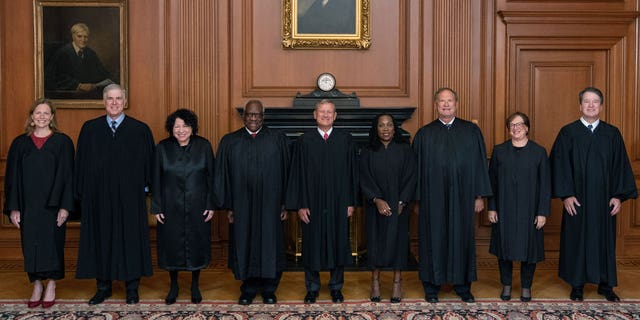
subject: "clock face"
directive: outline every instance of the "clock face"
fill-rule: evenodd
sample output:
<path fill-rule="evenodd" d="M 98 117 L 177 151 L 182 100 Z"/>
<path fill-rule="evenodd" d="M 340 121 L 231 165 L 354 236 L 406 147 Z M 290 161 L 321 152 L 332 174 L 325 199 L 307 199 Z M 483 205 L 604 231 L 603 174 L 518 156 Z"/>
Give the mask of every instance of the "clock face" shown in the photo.
<path fill-rule="evenodd" d="M 319 74 L 317 81 L 317 85 L 319 89 L 326 92 L 331 90 L 335 88 L 336 83 L 335 78 L 332 74 L 328 73 L 324 73 L 320 75 Z"/>

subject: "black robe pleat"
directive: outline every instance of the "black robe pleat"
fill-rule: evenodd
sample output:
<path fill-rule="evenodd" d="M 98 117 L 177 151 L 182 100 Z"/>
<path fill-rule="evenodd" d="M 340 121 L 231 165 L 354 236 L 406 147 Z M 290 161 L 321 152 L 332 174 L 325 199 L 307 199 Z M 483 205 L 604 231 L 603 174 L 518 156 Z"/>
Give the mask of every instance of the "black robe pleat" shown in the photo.
<path fill-rule="evenodd" d="M 617 285 L 615 245 L 616 241 L 616 216 L 610 216 L 609 199 L 616 197 L 622 201 L 637 197 L 637 189 L 622 136 L 617 128 L 601 120 L 592 134 L 579 119 L 561 128 L 551 151 L 550 158 L 552 169 L 552 181 L 553 197 L 564 199 L 574 195 L 581 205 L 576 208 L 578 214 L 571 216 L 563 209 L 560 244 L 559 276 L 573 286 L 580 286 L 585 283 L 606 284 L 612 287 Z"/>
<path fill-rule="evenodd" d="M 223 137 L 217 150 L 215 189 L 216 199 L 220 208 L 234 211 L 234 222 L 229 225 L 229 255 L 228 266 L 232 269 L 236 280 L 246 280 L 252 278 L 276 278 L 277 273 L 282 272 L 286 266 L 283 223 L 280 217 L 284 202 L 290 160 L 287 137 L 279 131 L 263 127 L 254 139 L 244 127 Z"/>
<path fill-rule="evenodd" d="M 370 268 L 390 268 L 394 270 L 406 270 L 408 263 L 409 241 L 409 232 L 408 228 L 410 212 L 410 202 L 414 198 L 417 179 L 416 173 L 417 169 L 415 156 L 409 144 L 398 144 L 392 141 L 387 147 L 380 146 L 379 150 L 363 149 L 360 158 L 360 185 L 365 201 L 367 245 L 367 263 Z M 373 197 L 385 200 L 391 208 L 392 216 L 381 215 L 372 201 Z M 398 212 L 399 200 L 406 204 L 402 213 Z"/>
<path fill-rule="evenodd" d="M 131 117 L 126 116 L 114 136 L 104 116 L 85 122 L 82 128 L 78 140 L 76 157 L 75 184 L 76 197 L 80 200 L 81 212 L 81 222 L 78 261 L 76 278 L 95 278 L 103 280 L 132 280 L 152 275 L 152 269 L 149 238 L 148 217 L 145 188 L 151 184 L 151 170 L 155 145 L 151 131 L 147 125 Z"/>
<path fill-rule="evenodd" d="M 151 210 L 153 214 L 164 213 L 164 224 L 157 223 L 157 251 L 158 267 L 167 270 L 185 270 L 192 271 L 205 268 L 210 264 L 211 256 L 211 221 L 205 222 L 204 210 L 215 210 L 215 203 L 213 191 L 214 171 L 214 157 L 210 141 L 194 134 L 186 147 L 180 146 L 175 138 L 171 137 L 163 140 L 157 145 L 154 160 L 152 182 L 152 195 Z"/>
<path fill-rule="evenodd" d="M 418 181 L 416 197 L 419 202 L 419 279 L 438 285 L 444 283 L 462 284 L 477 280 L 475 237 L 475 215 L 474 211 L 475 199 L 479 196 L 485 197 L 491 195 L 491 188 L 488 173 L 485 145 L 481 131 L 475 124 L 457 117 L 449 130 L 437 119 L 421 128 L 414 138 L 413 146 L 418 159 Z"/>
<path fill-rule="evenodd" d="M 359 206 L 359 195 L 358 174 L 356 149 L 351 136 L 348 132 L 335 128 L 326 142 L 315 128 L 300 136 L 294 147 L 289 182 L 287 188 L 287 208 L 293 210 L 304 208 L 310 208 L 310 224 L 300 222 L 302 231 L 302 258 L 304 267 L 308 270 L 315 271 L 325 270 L 347 265 L 351 262 L 351 252 L 349 240 L 349 219 L 347 213 L 347 206 Z"/>
<path fill-rule="evenodd" d="M 58 275 L 60 280 L 64 275 L 64 252 L 66 223 L 58 228 L 57 223 L 58 209 L 63 208 L 71 212 L 74 208 L 72 178 L 74 150 L 72 142 L 68 136 L 62 133 L 54 133 L 39 150 L 29 136 L 23 134 L 15 138 L 10 147 L 7 160 L 5 178 L 5 199 L 3 211 L 8 217 L 13 209 L 20 211 L 20 228 L 22 248 L 24 259 L 24 271 L 30 273 L 50 273 Z"/>
<path fill-rule="evenodd" d="M 494 193 L 488 200 L 488 210 L 497 211 L 498 222 L 492 225 L 492 231 L 489 251 L 500 259 L 512 261 L 524 261 L 530 263 L 535 263 L 544 260 L 544 229 L 536 229 L 535 216 L 549 217 L 551 194 L 551 182 L 549 161 L 545 149 L 531 140 L 522 148 L 514 148 L 511 139 L 494 147 L 489 169 L 489 173 Z"/>

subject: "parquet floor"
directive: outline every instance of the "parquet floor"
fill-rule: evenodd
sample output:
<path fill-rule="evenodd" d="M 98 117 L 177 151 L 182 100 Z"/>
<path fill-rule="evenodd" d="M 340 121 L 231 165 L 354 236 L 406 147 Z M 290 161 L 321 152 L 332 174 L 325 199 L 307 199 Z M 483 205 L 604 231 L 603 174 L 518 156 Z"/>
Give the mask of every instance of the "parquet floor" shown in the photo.
<path fill-rule="evenodd" d="M 200 285 L 204 300 L 236 301 L 240 293 L 239 288 L 240 282 L 235 280 L 230 270 L 207 270 L 202 272 Z M 570 287 L 558 278 L 555 270 L 537 270 L 532 291 L 533 299 L 568 299 Z M 24 272 L 11 272 L 0 272 L 0 299 L 29 299 L 32 288 Z M 67 272 L 67 278 L 57 283 L 57 299 L 87 300 L 95 293 L 95 281 L 74 279 L 74 272 Z M 368 299 L 370 287 L 370 273 L 366 271 L 351 271 L 345 273 L 344 297 L 348 300 L 359 300 Z M 169 284 L 168 273 L 157 269 L 152 277 L 142 279 L 139 293 L 142 301 L 163 300 L 167 292 Z M 285 272 L 276 295 L 280 301 L 301 301 L 305 294 L 303 272 Z M 497 270 L 479 270 L 478 274 L 479 280 L 472 285 L 472 292 L 477 298 L 498 299 L 501 288 Z M 618 270 L 620 286 L 615 290 L 622 299 L 640 299 L 640 270 Z M 403 273 L 404 298 L 423 299 L 424 293 L 416 271 Z M 190 273 L 183 271 L 180 275 L 180 294 L 177 300 L 190 300 Z M 381 293 L 384 302 L 389 300 L 391 294 L 392 272 L 382 272 Z M 321 273 L 323 288 L 320 293 L 319 300 L 329 300 L 330 296 L 326 284 L 328 280 L 328 272 Z M 112 300 L 124 299 L 124 283 L 114 282 Z M 444 286 L 440 294 L 440 299 L 458 299 L 450 286 Z M 603 299 L 596 292 L 596 286 L 586 286 L 585 291 L 585 299 Z M 518 273 L 514 271 L 514 279 L 513 298 L 518 299 L 520 290 Z"/>

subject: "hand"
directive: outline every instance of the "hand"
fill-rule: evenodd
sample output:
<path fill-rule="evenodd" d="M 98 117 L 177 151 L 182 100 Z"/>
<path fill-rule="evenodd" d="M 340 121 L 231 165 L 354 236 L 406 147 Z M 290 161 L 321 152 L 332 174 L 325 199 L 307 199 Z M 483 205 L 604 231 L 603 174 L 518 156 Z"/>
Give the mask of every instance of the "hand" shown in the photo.
<path fill-rule="evenodd" d="M 207 222 L 211 220 L 214 214 L 214 210 L 205 210 L 202 215 L 206 217 L 204 221 L 205 222 Z"/>
<path fill-rule="evenodd" d="M 391 209 L 387 202 L 385 200 L 378 198 L 377 197 L 374 201 L 374 202 L 379 213 L 380 214 L 385 216 L 389 216 L 392 214 Z"/>
<path fill-rule="evenodd" d="M 69 215 L 69 213 L 66 209 L 62 208 L 60 208 L 57 215 L 57 226 L 59 227 L 63 225 L 66 221 Z"/>
<path fill-rule="evenodd" d="M 535 221 L 534 219 L 535 226 L 536 224 L 536 229 L 540 229 L 545 225 L 546 221 L 546 217 L 544 216 L 536 216 Z"/>
<path fill-rule="evenodd" d="M 474 205 L 474 209 L 475 213 L 479 213 L 484 210 L 484 200 L 481 198 L 476 198 L 475 201 Z"/>
<path fill-rule="evenodd" d="M 497 211 L 491 210 L 492 211 L 488 211 L 488 218 L 490 222 L 495 224 L 496 223 L 498 222 L 498 215 Z"/>
<path fill-rule="evenodd" d="M 13 209 L 10 213 L 10 217 L 11 223 L 17 227 L 19 230 L 20 228 L 20 224 L 21 220 L 20 215 L 20 211 L 14 210 Z"/>
<path fill-rule="evenodd" d="M 398 215 L 402 214 L 403 211 L 406 206 L 406 203 L 402 202 L 403 201 L 399 201 L 398 206 Z"/>
<path fill-rule="evenodd" d="M 234 216 L 233 216 L 234 214 L 232 210 L 229 210 L 227 214 L 228 219 L 230 224 L 234 223 Z"/>
<path fill-rule="evenodd" d="M 611 200 L 609 202 L 609 206 L 613 208 L 612 209 L 610 213 L 611 216 L 614 216 L 620 211 L 621 207 L 621 201 L 617 198 L 611 198 Z"/>
<path fill-rule="evenodd" d="M 160 224 L 164 224 L 164 220 L 165 218 L 163 214 L 164 213 L 157 213 L 156 215 L 156 219 Z"/>
<path fill-rule="evenodd" d="M 577 214 L 576 207 L 575 209 L 576 204 L 579 208 L 581 205 L 576 198 L 577 197 L 572 196 L 563 200 L 564 207 L 570 216 L 573 216 Z"/>
<path fill-rule="evenodd" d="M 350 217 L 352 216 L 355 211 L 355 207 L 353 206 L 348 206 L 347 211 L 347 216 Z"/>
<path fill-rule="evenodd" d="M 298 210 L 298 215 L 301 221 L 302 221 L 307 224 L 310 222 L 310 210 L 307 208 L 302 208 Z"/>
<path fill-rule="evenodd" d="M 288 215 L 288 211 L 283 207 L 281 209 L 280 217 L 281 221 L 285 221 L 287 219 Z"/>
<path fill-rule="evenodd" d="M 81 91 L 87 91 L 85 92 L 91 91 L 97 88 L 96 87 L 94 84 L 90 83 L 80 83 L 78 87 L 78 90 Z"/>

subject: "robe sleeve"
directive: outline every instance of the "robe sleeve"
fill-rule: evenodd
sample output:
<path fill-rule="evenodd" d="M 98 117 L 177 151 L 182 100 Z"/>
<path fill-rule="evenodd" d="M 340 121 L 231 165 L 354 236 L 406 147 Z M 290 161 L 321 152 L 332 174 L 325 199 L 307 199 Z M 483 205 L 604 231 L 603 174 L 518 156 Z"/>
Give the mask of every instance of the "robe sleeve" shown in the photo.
<path fill-rule="evenodd" d="M 207 174 L 207 191 L 206 210 L 214 210 L 216 207 L 216 203 L 214 190 L 215 182 L 215 159 L 212 148 L 211 143 L 203 138 L 203 141 L 205 145 L 203 151 L 205 154 L 205 162 Z"/>
<path fill-rule="evenodd" d="M 304 170 L 306 160 L 304 154 L 304 135 L 299 137 L 294 146 L 287 188 L 285 205 L 288 210 L 297 210 L 301 208 L 308 208 L 310 204 L 308 198 L 306 189 L 307 184 L 306 177 Z"/>
<path fill-rule="evenodd" d="M 281 153 L 282 163 L 281 162 L 282 170 L 283 174 L 281 183 L 282 187 L 282 191 L 281 198 L 283 202 L 285 202 L 289 175 L 290 165 L 291 161 L 290 148 L 288 143 L 288 139 L 284 133 L 278 131 L 277 135 L 278 137 L 279 149 Z M 280 204 L 286 207 L 285 203 Z"/>
<path fill-rule="evenodd" d="M 478 151 L 477 155 L 475 173 L 476 171 L 476 177 L 474 177 L 475 184 L 474 189 L 474 196 L 479 197 L 488 197 L 492 195 L 492 191 L 491 186 L 489 179 L 487 164 L 487 156 L 485 144 L 484 139 L 480 130 L 477 125 L 473 124 L 478 147 Z"/>
<path fill-rule="evenodd" d="M 349 167 L 351 171 L 350 183 L 351 187 L 351 197 L 350 206 L 360 206 L 360 197 L 359 172 L 358 151 L 357 147 L 353 141 L 350 134 L 347 132 L 348 136 L 349 160 Z"/>
<path fill-rule="evenodd" d="M 214 185 L 213 189 L 215 202 L 215 208 L 223 210 L 228 210 L 232 208 L 231 185 L 230 187 L 229 171 L 230 169 L 228 165 L 229 157 L 228 150 L 227 150 L 231 136 L 227 135 L 222 138 L 219 144 L 215 159 L 214 180 Z"/>
<path fill-rule="evenodd" d="M 419 179 L 417 182 L 415 189 L 414 200 L 419 201 L 421 200 L 421 184 L 424 179 L 422 171 L 423 170 L 422 165 L 426 159 L 423 159 L 422 143 L 421 139 L 422 135 L 422 129 L 420 129 L 414 138 L 412 146 L 416 159 L 417 166 L 416 175 Z"/>
<path fill-rule="evenodd" d="M 489 175 L 491 186 L 493 191 L 493 195 L 487 199 L 487 211 L 497 211 L 498 196 L 499 198 L 498 189 L 498 155 L 499 151 L 498 150 L 498 145 L 494 146 L 494 147 L 492 156 L 490 160 L 489 167 Z"/>
<path fill-rule="evenodd" d="M 615 144 L 613 147 L 614 157 L 612 161 L 610 176 L 612 180 L 612 192 L 611 196 L 619 199 L 622 201 L 632 198 L 637 198 L 637 189 L 634 178 L 633 172 L 631 168 L 625 145 L 619 130 L 615 127 L 615 138 L 614 140 Z"/>
<path fill-rule="evenodd" d="M 369 163 L 370 165 L 371 149 L 363 149 L 361 154 L 360 165 L 360 184 L 363 196 L 366 200 L 370 200 L 374 198 L 382 198 L 382 193 L 374 178 Z"/>
<path fill-rule="evenodd" d="M 22 211 L 20 203 L 20 197 L 19 190 L 21 190 L 21 181 L 19 172 L 21 171 L 20 166 L 21 150 L 19 140 L 21 135 L 12 142 L 9 150 L 6 164 L 5 179 L 5 185 L 4 189 L 5 193 L 4 209 L 3 207 L 4 214 L 9 215 L 12 210 L 17 210 Z"/>
<path fill-rule="evenodd" d="M 69 211 L 73 211 L 74 207 L 73 190 L 72 181 L 73 183 L 73 167 L 74 149 L 71 140 L 65 135 L 60 135 L 60 143 L 58 153 L 57 166 L 53 186 L 49 196 L 48 205 L 52 207 L 63 208 Z"/>
<path fill-rule="evenodd" d="M 404 160 L 402 174 L 400 195 L 400 200 L 405 202 L 409 202 L 413 200 L 415 193 L 416 186 L 417 182 L 417 167 L 416 158 L 414 153 L 410 147 L 406 147 L 408 148 L 403 148 L 404 152 Z"/>
<path fill-rule="evenodd" d="M 165 213 L 165 209 L 163 205 L 163 195 L 162 182 L 163 162 L 162 162 L 164 150 L 162 143 L 159 143 L 157 147 L 154 154 L 154 160 L 152 169 L 151 202 L 151 214 Z"/>
<path fill-rule="evenodd" d="M 144 132 L 145 136 L 145 143 L 144 147 L 145 157 L 144 165 L 145 175 L 144 174 L 145 180 L 145 187 L 150 187 L 152 183 L 152 175 L 153 159 L 155 151 L 155 144 L 153 136 L 151 131 L 147 124 L 143 124 L 145 128 Z"/>
<path fill-rule="evenodd" d="M 548 217 L 550 213 L 551 189 L 551 171 L 548 157 L 544 148 L 540 147 L 541 149 L 539 158 L 538 179 L 539 190 L 538 191 L 538 210 L 537 215 L 542 216 Z"/>
<path fill-rule="evenodd" d="M 571 140 L 566 129 L 564 127 L 559 133 L 552 147 L 550 158 L 552 182 L 552 197 L 564 199 L 571 196 L 575 196 L 575 190 L 572 166 L 571 165 Z"/>
<path fill-rule="evenodd" d="M 76 153 L 74 167 L 73 193 L 76 200 L 80 200 L 82 197 L 82 191 L 85 186 L 84 181 L 86 177 L 85 168 L 85 162 L 88 161 L 84 158 L 89 158 L 91 155 L 85 155 L 86 151 L 85 150 L 88 146 L 88 139 L 90 127 L 86 121 L 81 130 L 78 139 L 76 149 Z"/>

